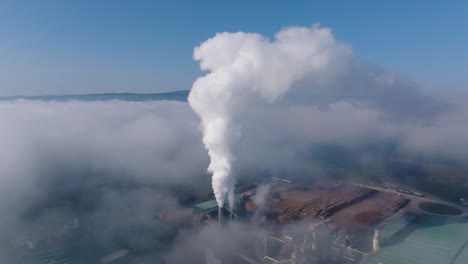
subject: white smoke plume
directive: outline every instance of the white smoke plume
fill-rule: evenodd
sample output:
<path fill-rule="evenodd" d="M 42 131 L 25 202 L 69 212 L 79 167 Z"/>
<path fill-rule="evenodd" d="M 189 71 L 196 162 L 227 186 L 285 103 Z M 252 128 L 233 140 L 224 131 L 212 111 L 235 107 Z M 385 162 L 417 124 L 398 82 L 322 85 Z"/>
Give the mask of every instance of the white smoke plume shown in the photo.
<path fill-rule="evenodd" d="M 241 125 L 238 120 L 249 112 L 249 105 L 256 105 L 263 101 L 272 103 L 286 93 L 293 84 L 305 78 L 311 78 L 320 82 L 329 80 L 335 74 L 345 70 L 353 51 L 349 46 L 336 41 L 330 29 L 314 25 L 310 27 L 292 27 L 286 28 L 276 33 L 272 41 L 258 34 L 240 32 L 234 33 L 219 33 L 195 48 L 194 59 L 200 62 L 201 69 L 207 71 L 206 75 L 197 79 L 193 85 L 188 100 L 192 108 L 200 116 L 203 133 L 203 140 L 211 160 L 208 170 L 212 175 L 212 186 L 218 205 L 222 207 L 228 194 L 232 194 L 234 181 L 232 173 L 233 163 L 236 159 L 236 152 L 233 148 L 237 145 L 241 132 Z"/>
<path fill-rule="evenodd" d="M 257 208 L 261 210 L 262 209 L 265 207 L 270 189 L 271 186 L 268 184 L 266 185 L 260 185 L 257 189 L 255 196 L 254 195 L 253 200 Z"/>

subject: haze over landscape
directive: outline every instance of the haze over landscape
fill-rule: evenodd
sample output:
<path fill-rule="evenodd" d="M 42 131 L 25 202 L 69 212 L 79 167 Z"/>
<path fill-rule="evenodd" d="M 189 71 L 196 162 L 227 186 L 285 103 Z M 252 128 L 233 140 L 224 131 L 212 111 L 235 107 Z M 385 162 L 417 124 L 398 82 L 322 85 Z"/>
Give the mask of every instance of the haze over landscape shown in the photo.
<path fill-rule="evenodd" d="M 0 43 L 0 164 L 0 263 L 400 263 L 425 263 L 404 251 L 433 229 L 451 238 L 425 241 L 425 250 L 447 248 L 434 263 L 465 263 L 468 259 L 468 202 L 468 147 L 467 40 L 468 5 L 462 2 L 416 4 L 384 1 L 380 4 L 363 1 L 352 3 L 298 3 L 290 5 L 266 2 L 229 4 L 206 1 L 195 3 L 144 2 L 136 3 L 44 1 L 8 1 L 0 3 L 0 28 L 5 32 Z"/>

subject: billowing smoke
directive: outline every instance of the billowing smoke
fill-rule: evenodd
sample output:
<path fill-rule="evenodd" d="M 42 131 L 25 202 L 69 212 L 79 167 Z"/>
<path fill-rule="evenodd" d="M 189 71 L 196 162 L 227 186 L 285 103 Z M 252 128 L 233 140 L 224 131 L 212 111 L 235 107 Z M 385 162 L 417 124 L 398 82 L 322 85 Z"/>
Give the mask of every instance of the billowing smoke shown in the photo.
<path fill-rule="evenodd" d="M 266 184 L 267 185 L 261 185 L 257 188 L 255 196 L 253 198 L 254 204 L 255 202 L 256 207 L 260 209 L 264 207 L 267 201 L 267 197 L 270 191 L 270 185 Z"/>
<path fill-rule="evenodd" d="M 352 53 L 350 47 L 335 40 L 330 29 L 315 25 L 309 28 L 305 27 L 292 27 L 286 28 L 276 33 L 273 40 L 257 34 L 239 32 L 235 33 L 220 33 L 200 45 L 194 52 L 194 59 L 200 62 L 201 69 L 208 72 L 205 76 L 198 78 L 193 85 L 189 98 L 190 105 L 200 117 L 203 131 L 203 140 L 211 160 L 208 170 L 212 175 L 212 185 L 218 205 L 222 207 L 228 194 L 233 192 L 233 163 L 236 159 L 236 153 L 235 148 L 241 135 L 242 125 L 237 121 L 243 116 L 249 113 L 250 105 L 258 105 L 262 100 L 273 102 L 282 96 L 297 82 L 306 77 L 315 79 L 319 82 L 326 82 L 335 74 L 345 70 Z"/>

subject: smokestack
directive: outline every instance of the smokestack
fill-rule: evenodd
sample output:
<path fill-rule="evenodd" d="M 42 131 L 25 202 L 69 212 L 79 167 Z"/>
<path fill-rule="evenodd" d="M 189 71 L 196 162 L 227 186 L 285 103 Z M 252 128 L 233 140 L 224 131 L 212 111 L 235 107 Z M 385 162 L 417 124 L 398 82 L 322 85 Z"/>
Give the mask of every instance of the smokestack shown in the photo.
<path fill-rule="evenodd" d="M 373 240 L 373 250 L 374 252 L 378 252 L 380 249 L 380 238 L 379 231 L 376 229 L 374 233 Z"/>
<path fill-rule="evenodd" d="M 220 225 L 221 223 L 222 211 L 222 207 L 218 207 L 218 221 Z"/>

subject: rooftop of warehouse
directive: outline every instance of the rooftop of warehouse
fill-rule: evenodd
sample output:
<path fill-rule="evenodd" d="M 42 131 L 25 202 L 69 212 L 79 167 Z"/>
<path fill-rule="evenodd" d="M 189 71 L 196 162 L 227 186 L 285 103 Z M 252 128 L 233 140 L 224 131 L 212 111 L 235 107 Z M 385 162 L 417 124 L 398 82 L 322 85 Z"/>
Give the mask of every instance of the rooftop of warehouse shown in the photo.
<path fill-rule="evenodd" d="M 468 221 L 456 221 L 446 217 L 429 215 L 423 215 L 406 227 L 405 236 L 387 245 L 383 245 L 383 247 L 375 256 L 371 257 L 367 264 L 401 264 L 458 264 L 467 263 L 468 255 Z"/>
<path fill-rule="evenodd" d="M 204 210 L 216 207 L 218 207 L 217 201 L 215 200 L 212 200 L 208 201 L 194 205 L 194 207 L 196 207 Z"/>
<path fill-rule="evenodd" d="M 218 205 L 216 200 L 211 200 L 204 202 L 194 205 L 193 208 L 194 213 L 198 213 L 206 211 L 214 210 L 214 209 L 218 208 Z M 240 201 L 240 195 L 236 194 L 234 197 L 234 199 L 236 203 L 239 201 Z M 227 199 L 224 204 L 226 204 L 228 203 Z"/>

